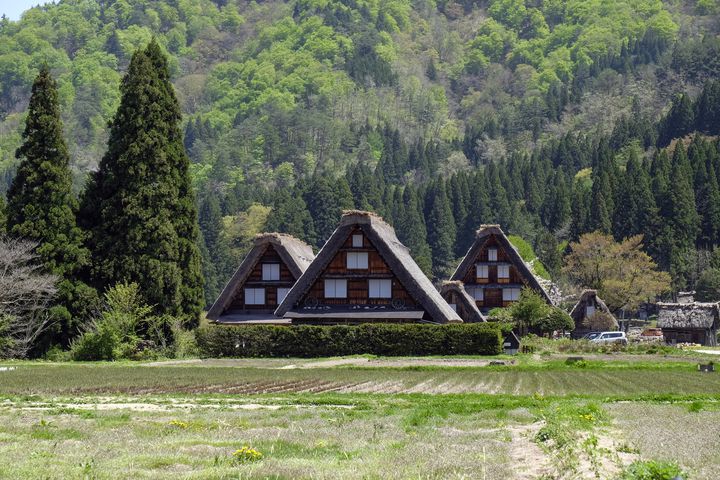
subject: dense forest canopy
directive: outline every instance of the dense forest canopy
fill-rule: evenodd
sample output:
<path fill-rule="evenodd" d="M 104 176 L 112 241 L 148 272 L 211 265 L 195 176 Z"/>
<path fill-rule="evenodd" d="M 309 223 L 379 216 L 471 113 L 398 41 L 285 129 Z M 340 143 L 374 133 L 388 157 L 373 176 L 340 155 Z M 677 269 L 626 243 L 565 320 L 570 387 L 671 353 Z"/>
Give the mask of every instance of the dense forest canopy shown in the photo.
<path fill-rule="evenodd" d="M 197 194 L 207 301 L 212 300 L 256 231 L 276 229 L 292 233 L 318 246 L 330 236 L 342 208 L 376 209 L 392 222 L 424 270 L 437 278 L 444 277 L 467 248 L 478 223 L 500 222 L 505 229 L 528 240 L 553 277 L 559 275 L 563 247 L 584 232 L 600 230 L 620 238 L 645 234 L 644 247 L 673 278 L 676 288 L 689 288 L 714 261 L 720 221 L 714 200 L 718 186 L 718 82 L 720 59 L 719 1 L 523 0 L 454 1 L 404 0 L 304 0 L 253 2 L 232 0 L 61 0 L 58 4 L 30 9 L 18 22 L 0 19 L 0 190 L 6 190 L 14 174 L 32 81 L 45 63 L 58 81 L 58 94 L 77 192 L 106 151 L 108 126 L 120 103 L 119 83 L 134 51 L 155 38 L 169 59 L 169 69 L 183 115 L 184 141 Z"/>

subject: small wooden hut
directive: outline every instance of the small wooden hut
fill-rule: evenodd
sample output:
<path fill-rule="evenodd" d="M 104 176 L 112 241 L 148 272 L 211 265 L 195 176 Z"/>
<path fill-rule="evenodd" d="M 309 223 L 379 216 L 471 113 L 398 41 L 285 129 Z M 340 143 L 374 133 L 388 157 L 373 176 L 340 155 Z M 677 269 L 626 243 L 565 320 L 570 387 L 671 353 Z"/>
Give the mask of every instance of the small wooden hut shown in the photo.
<path fill-rule="evenodd" d="M 507 307 L 519 299 L 522 287 L 530 287 L 543 297 L 549 304 L 553 303 L 548 294 L 502 230 L 499 225 L 482 225 L 476 233 L 476 237 L 474 242 L 452 276 L 450 280 L 463 282 L 465 290 L 475 302 L 480 312 L 485 312 L 498 307 Z"/>
<path fill-rule="evenodd" d="M 484 315 L 480 312 L 474 299 L 466 291 L 462 282 L 458 281 L 445 281 L 442 286 L 440 292 L 441 295 L 464 322 L 468 323 L 483 322 L 487 321 Z"/>
<path fill-rule="evenodd" d="M 459 317 L 442 297 L 412 258 L 408 249 L 398 240 L 392 227 L 376 214 L 362 211 L 351 210 L 344 212 L 339 225 L 310 266 L 300 278 L 274 313 L 289 320 L 294 324 L 354 324 L 372 322 L 393 323 L 423 322 L 440 323 L 461 322 Z"/>
<path fill-rule="evenodd" d="M 597 290 L 584 290 L 579 299 L 569 314 L 573 318 L 575 325 L 575 329 L 572 333 L 572 338 L 579 338 L 593 330 L 587 321 L 598 312 L 604 312 L 614 323 L 613 328 L 607 328 L 610 330 L 617 330 L 619 327 L 617 320 L 612 314 L 607 306 L 597 294 Z"/>
<path fill-rule="evenodd" d="M 218 323 L 239 324 L 289 324 L 287 320 L 276 317 L 273 312 L 282 301 L 296 281 L 306 270 L 314 258 L 312 248 L 300 240 L 289 235 L 278 233 L 264 233 L 256 236 L 253 247 L 247 255 L 208 312 L 207 318 Z"/>
<path fill-rule="evenodd" d="M 659 303 L 658 321 L 657 326 L 661 328 L 665 339 L 669 344 L 684 343 L 695 343 L 707 346 L 717 346 L 717 334 L 720 327 L 720 308 L 718 303 L 706 303 L 695 302 L 691 303 Z"/>

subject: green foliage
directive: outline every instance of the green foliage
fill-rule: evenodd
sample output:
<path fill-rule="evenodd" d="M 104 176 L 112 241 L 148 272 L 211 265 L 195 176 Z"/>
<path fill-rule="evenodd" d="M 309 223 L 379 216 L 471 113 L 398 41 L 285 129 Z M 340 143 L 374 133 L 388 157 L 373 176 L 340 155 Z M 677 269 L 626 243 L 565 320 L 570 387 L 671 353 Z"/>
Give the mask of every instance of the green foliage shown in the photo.
<path fill-rule="evenodd" d="M 720 268 L 709 268 L 701 273 L 696 286 L 696 294 L 695 296 L 698 301 L 705 302 L 716 302 L 720 300 Z"/>
<path fill-rule="evenodd" d="M 70 354 L 72 359 L 86 361 L 151 358 L 161 354 L 179 358 L 194 356 L 198 353 L 193 333 L 183 327 L 181 320 L 161 315 L 153 315 L 153 308 L 143 303 L 143 299 L 137 283 L 120 283 L 107 290 L 104 296 L 105 303 L 101 316 L 95 320 L 91 327 L 72 344 Z"/>
<path fill-rule="evenodd" d="M 548 280 L 551 279 L 550 275 L 541 261 L 538 257 L 530 244 L 519 236 L 513 235 L 509 235 L 508 238 L 511 243 L 518 251 L 523 261 L 529 265 L 534 274 L 541 278 Z"/>
<path fill-rule="evenodd" d="M 69 155 L 63 136 L 63 125 L 61 121 L 57 86 L 47 66 L 43 66 L 33 84 L 28 114 L 22 136 L 23 144 L 16 150 L 16 157 L 21 161 L 8 193 L 7 218 L 7 230 L 10 235 L 38 242 L 37 254 L 47 270 L 63 278 L 58 297 L 58 304 L 53 310 L 53 315 L 57 321 L 52 341 L 66 345 L 74 335 L 80 323 L 88 319 L 86 306 L 78 302 L 78 298 L 85 301 L 91 306 L 92 289 L 77 280 L 80 271 L 88 265 L 89 253 L 83 245 L 84 235 L 78 227 L 75 218 L 77 202 L 73 194 Z"/>
<path fill-rule="evenodd" d="M 101 162 L 99 170 L 93 174 L 83 197 L 82 219 L 91 236 L 89 244 L 93 254 L 92 276 L 97 286 L 102 288 L 120 281 L 138 282 L 145 303 L 151 304 L 156 313 L 185 316 L 188 322 L 196 323 L 202 303 L 202 282 L 195 201 L 188 170 L 189 164 L 178 125 L 181 115 L 169 77 L 167 61 L 156 41 L 152 41 L 146 48 L 134 54 L 121 87 L 122 101 L 111 127 L 108 151 Z"/>
<path fill-rule="evenodd" d="M 642 461 L 638 460 L 626 467 L 617 478 L 619 480 L 672 480 L 676 478 L 687 478 L 686 474 L 682 470 L 676 463 L 672 462 L 658 461 L 654 460 Z"/>
<path fill-rule="evenodd" d="M 524 287 L 521 292 L 520 299 L 512 304 L 508 309 L 514 320 L 521 335 L 527 333 L 529 328 L 536 328 L 542 330 L 542 322 L 553 312 L 552 308 L 540 295 L 530 288 Z"/>
<path fill-rule="evenodd" d="M 268 326 L 245 326 L 237 327 L 215 326 L 203 326 L 195 331 L 198 346 L 202 355 L 210 357 L 316 357 L 361 354 L 371 354 L 392 356 L 415 355 L 439 355 L 466 354 L 495 355 L 502 352 L 502 337 L 500 328 L 496 325 L 483 324 L 430 325 L 412 324 L 404 325 L 382 324 L 365 324 L 358 326 L 296 326 L 290 327 Z"/>

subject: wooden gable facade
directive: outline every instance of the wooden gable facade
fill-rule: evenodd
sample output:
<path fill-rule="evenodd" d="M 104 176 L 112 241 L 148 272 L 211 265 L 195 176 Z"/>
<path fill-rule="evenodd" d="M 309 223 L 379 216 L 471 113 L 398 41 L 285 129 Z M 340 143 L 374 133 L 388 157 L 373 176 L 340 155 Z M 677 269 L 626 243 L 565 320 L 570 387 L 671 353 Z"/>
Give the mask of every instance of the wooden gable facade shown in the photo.
<path fill-rule="evenodd" d="M 306 269 L 314 257 L 311 247 L 299 240 L 284 234 L 273 233 L 257 235 L 254 245 L 220 295 L 209 311 L 207 317 L 220 323 L 286 323 L 274 316 L 274 311 L 288 293 L 293 285 Z"/>
<path fill-rule="evenodd" d="M 351 307 L 358 305 L 381 305 L 411 308 L 415 308 L 417 304 L 387 263 L 360 227 L 356 225 L 350 229 L 345 240 L 335 254 L 328 266 L 316 280 L 303 299 L 304 303 Z"/>
<path fill-rule="evenodd" d="M 399 242 L 392 227 L 372 212 L 348 211 L 343 214 L 340 224 L 306 272 L 302 276 L 276 311 L 276 315 L 292 319 L 292 323 L 331 324 L 352 324 L 368 322 L 413 322 L 426 321 L 440 323 L 460 321 L 411 257 L 406 247 Z"/>
<path fill-rule="evenodd" d="M 475 241 L 451 278 L 451 280 L 463 282 L 465 291 L 475 300 L 477 306 L 481 311 L 486 312 L 494 308 L 509 306 L 519 299 L 522 288 L 528 287 L 537 291 L 548 303 L 553 304 L 547 293 L 498 225 L 484 225 L 477 231 Z"/>

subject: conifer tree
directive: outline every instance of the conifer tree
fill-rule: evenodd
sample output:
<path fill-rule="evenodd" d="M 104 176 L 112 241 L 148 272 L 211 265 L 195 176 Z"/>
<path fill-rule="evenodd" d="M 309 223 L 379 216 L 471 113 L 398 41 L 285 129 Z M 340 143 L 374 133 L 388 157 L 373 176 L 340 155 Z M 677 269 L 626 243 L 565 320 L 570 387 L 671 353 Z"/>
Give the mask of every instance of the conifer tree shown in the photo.
<path fill-rule="evenodd" d="M 307 206 L 298 188 L 294 188 L 292 195 L 286 190 L 281 190 L 276 192 L 271 214 L 266 225 L 266 230 L 274 232 L 280 232 L 292 235 L 302 240 L 311 245 L 316 244 L 316 236 L 313 219 L 308 211 Z"/>
<path fill-rule="evenodd" d="M 446 278 L 450 274 L 455 262 L 454 247 L 456 236 L 455 224 L 452 211 L 443 180 L 438 180 L 436 185 L 428 194 L 430 198 L 430 209 L 427 219 L 428 241 L 432 252 L 433 264 L 433 274 L 435 278 Z"/>
<path fill-rule="evenodd" d="M 58 305 L 52 312 L 60 327 L 53 332 L 57 337 L 48 341 L 67 345 L 72 338 L 79 333 L 78 326 L 89 319 L 89 311 L 94 308 L 94 291 L 78 280 L 80 272 L 88 263 L 89 253 L 83 246 L 83 233 L 76 223 L 75 212 L 77 208 L 77 202 L 72 193 L 72 182 L 68 151 L 63 136 L 63 126 L 61 121 L 57 87 L 48 69 L 44 65 L 34 81 L 25 128 L 22 136 L 23 144 L 16 150 L 16 157 L 21 161 L 8 193 L 7 216 L 7 231 L 10 235 L 25 238 L 38 243 L 37 253 L 47 270 L 61 278 L 57 299 Z"/>
<path fill-rule="evenodd" d="M 411 255 L 421 269 L 428 275 L 432 275 L 432 254 L 429 246 L 427 242 L 427 230 L 422 217 L 420 202 L 414 189 L 410 185 L 404 189 L 402 196 L 402 203 L 404 207 L 404 214 L 397 223 L 397 232 L 399 240 L 410 249 Z"/>
<path fill-rule="evenodd" d="M 206 194 L 200 201 L 198 214 L 201 237 L 200 247 L 202 256 L 203 276 L 205 281 L 204 288 L 206 306 L 210 305 L 220 292 L 220 290 L 231 274 L 232 266 L 229 246 L 222 233 L 223 227 L 222 215 L 219 202 L 216 195 Z"/>
<path fill-rule="evenodd" d="M 696 208 L 695 197 L 691 180 L 691 169 L 682 143 L 678 142 L 674 151 L 671 177 L 672 181 L 670 186 L 668 215 L 666 219 L 672 226 L 676 245 L 694 246 L 699 227 L 700 221 Z"/>
<path fill-rule="evenodd" d="M 101 161 L 98 171 L 93 174 L 83 197 L 82 218 L 91 234 L 89 243 L 93 252 L 93 279 L 98 287 L 105 288 L 121 281 L 138 282 L 145 302 L 153 306 L 157 313 L 175 315 L 191 322 L 196 321 L 203 303 L 203 292 L 196 206 L 189 173 L 189 160 L 184 148 L 180 127 L 181 113 L 169 77 L 168 62 L 154 38 L 146 48 L 135 52 L 121 85 L 121 102 L 111 126 L 107 152 Z"/>

